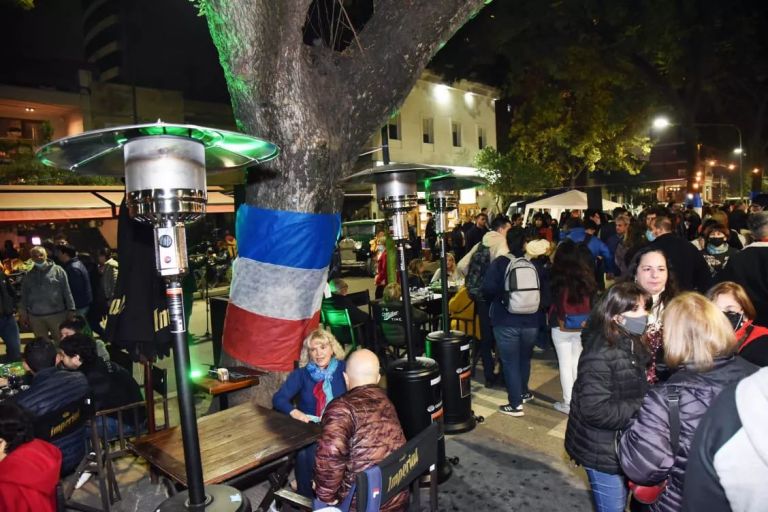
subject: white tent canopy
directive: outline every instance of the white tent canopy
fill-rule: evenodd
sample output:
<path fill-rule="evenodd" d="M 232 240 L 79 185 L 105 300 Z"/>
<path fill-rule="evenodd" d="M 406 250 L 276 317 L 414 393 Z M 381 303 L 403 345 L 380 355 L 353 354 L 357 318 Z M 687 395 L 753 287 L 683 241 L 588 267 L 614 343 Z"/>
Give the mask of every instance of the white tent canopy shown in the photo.
<path fill-rule="evenodd" d="M 542 210 L 548 210 L 553 219 L 558 220 L 562 211 L 578 209 L 582 211 L 588 207 L 587 193 L 577 190 L 569 190 L 564 193 L 532 202 L 526 205 L 524 218 L 527 225 L 529 221 L 529 216 L 531 211 Z M 602 198 L 602 210 L 607 211 L 622 206 L 621 204 Z"/>

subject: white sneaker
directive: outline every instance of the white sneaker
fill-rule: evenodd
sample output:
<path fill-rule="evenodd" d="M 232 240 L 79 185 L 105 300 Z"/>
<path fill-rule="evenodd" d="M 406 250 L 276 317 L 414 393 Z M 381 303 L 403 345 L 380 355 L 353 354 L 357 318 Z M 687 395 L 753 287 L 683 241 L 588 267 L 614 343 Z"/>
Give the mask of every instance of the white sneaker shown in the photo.
<path fill-rule="evenodd" d="M 85 471 L 80 476 L 75 486 L 75 490 L 79 489 L 91 478 L 92 474 L 91 472 Z"/>
<path fill-rule="evenodd" d="M 555 402 L 553 406 L 554 409 L 564 414 L 569 415 L 570 410 L 570 406 L 569 405 L 562 402 Z"/>

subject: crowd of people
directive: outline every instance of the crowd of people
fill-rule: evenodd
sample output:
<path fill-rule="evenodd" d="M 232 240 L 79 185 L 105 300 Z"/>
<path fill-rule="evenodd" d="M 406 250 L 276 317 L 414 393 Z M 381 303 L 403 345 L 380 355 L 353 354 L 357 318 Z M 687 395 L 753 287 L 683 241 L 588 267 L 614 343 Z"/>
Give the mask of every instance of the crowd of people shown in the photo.
<path fill-rule="evenodd" d="M 736 452 L 716 430 L 719 423 L 731 427 L 730 436 L 742 435 L 740 450 L 751 450 L 752 469 L 763 477 L 768 476 L 764 443 L 750 436 L 756 417 L 748 408 L 764 401 L 768 387 L 751 397 L 739 392 L 765 383 L 768 348 L 768 195 L 757 196 L 747 212 L 745 203 L 703 210 L 703 218 L 691 209 L 651 207 L 636 215 L 619 208 L 610 216 L 594 210 L 568 212 L 556 223 L 545 213 L 536 213 L 526 229 L 517 217 L 496 216 L 486 229 L 487 220 L 479 215 L 458 270 L 465 276 L 466 293 L 472 298 L 480 322 L 479 339 L 485 386 L 504 386 L 509 403 L 499 406 L 499 413 L 514 417 L 525 416 L 524 404 L 534 398 L 528 387 L 533 347 L 553 345 L 557 355 L 562 396 L 553 408 L 568 416 L 565 449 L 572 460 L 585 469 L 597 511 L 624 511 L 631 493 L 632 509 L 660 511 L 707 510 L 701 497 L 702 479 L 689 476 L 705 474 L 711 488 L 704 494 L 737 510 L 758 510 L 766 495 L 753 474 L 742 483 L 726 473 L 737 462 L 717 459 L 718 454 Z M 730 398 L 720 408 L 738 408 L 738 418 L 715 417 L 707 413 L 722 392 Z M 708 425 L 705 438 L 696 428 L 702 421 Z"/>
<path fill-rule="evenodd" d="M 5 272 L 0 281 L 1 316 L 0 335 L 6 346 L 6 363 L 21 362 L 27 374 L 22 380 L 12 383 L 0 376 L 0 387 L 11 385 L 15 388 L 0 405 L 3 409 L 0 420 L 0 500 L 3 510 L 53 511 L 57 508 L 55 489 L 60 477 L 71 474 L 89 451 L 85 421 L 70 422 L 67 418 L 78 417 L 87 397 L 95 412 L 144 402 L 141 391 L 130 370 L 112 361 L 104 341 L 95 337 L 104 335 L 103 324 L 109 302 L 116 292 L 118 265 L 108 249 L 98 250 L 96 260 L 88 253 L 78 253 L 73 246 L 63 241 L 55 245 L 49 244 L 33 247 L 28 251 L 30 259 L 19 286 L 13 285 Z M 129 433 L 145 424 L 145 411 L 137 407 L 132 418 L 119 425 L 118 414 L 101 416 L 96 426 L 100 434 L 109 440 L 115 438 L 120 430 Z M 19 327 L 31 329 L 35 337 L 21 349 Z M 75 484 L 79 487 L 91 476 L 86 471 Z M 11 247 L 6 243 L 5 255 Z"/>

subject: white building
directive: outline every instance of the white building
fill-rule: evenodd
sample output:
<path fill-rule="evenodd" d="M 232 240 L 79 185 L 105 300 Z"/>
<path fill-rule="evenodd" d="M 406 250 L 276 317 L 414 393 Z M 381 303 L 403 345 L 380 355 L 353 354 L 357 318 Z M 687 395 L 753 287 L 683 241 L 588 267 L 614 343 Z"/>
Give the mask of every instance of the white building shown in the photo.
<path fill-rule="evenodd" d="M 438 76 L 426 71 L 418 81 L 399 110 L 388 120 L 390 163 L 418 163 L 448 167 L 460 174 L 477 175 L 474 161 L 477 153 L 486 146 L 497 146 L 495 103 L 498 93 L 496 89 L 482 84 L 463 80 L 450 85 L 441 82 Z M 482 190 L 462 190 L 460 215 L 471 215 L 482 206 L 492 208 L 492 198 Z M 383 145 L 380 132 L 371 139 L 370 146 L 375 149 Z M 373 153 L 375 164 L 382 165 L 381 151 Z M 379 217 L 383 216 L 373 205 L 373 213 Z"/>

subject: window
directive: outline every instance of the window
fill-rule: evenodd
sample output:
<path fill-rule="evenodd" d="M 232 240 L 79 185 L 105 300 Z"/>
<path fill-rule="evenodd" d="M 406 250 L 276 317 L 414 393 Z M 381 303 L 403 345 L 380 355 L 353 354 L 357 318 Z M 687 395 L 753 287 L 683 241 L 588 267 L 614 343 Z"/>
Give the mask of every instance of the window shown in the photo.
<path fill-rule="evenodd" d="M 482 150 L 486 147 L 487 143 L 487 139 L 486 130 L 482 127 L 477 126 L 478 145 L 478 149 Z"/>
<path fill-rule="evenodd" d="M 388 129 L 388 136 L 390 140 L 401 140 L 401 128 L 400 115 L 398 114 L 389 118 L 387 127 Z"/>
<path fill-rule="evenodd" d="M 423 135 L 423 143 L 428 144 L 434 144 L 434 139 L 433 118 L 423 118 L 423 130 L 422 128 Z"/>
<path fill-rule="evenodd" d="M 454 147 L 462 147 L 461 132 L 461 124 L 456 122 L 451 122 L 452 139 L 452 143 Z"/>

